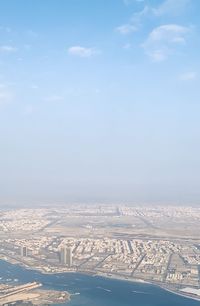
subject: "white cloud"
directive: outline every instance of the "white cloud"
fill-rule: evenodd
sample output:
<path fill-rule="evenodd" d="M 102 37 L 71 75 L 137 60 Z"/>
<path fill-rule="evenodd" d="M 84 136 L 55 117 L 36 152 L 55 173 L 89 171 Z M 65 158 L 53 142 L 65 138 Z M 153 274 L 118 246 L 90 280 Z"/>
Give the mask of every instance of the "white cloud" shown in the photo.
<path fill-rule="evenodd" d="M 188 81 L 195 80 L 197 77 L 197 73 L 193 71 L 189 71 L 191 72 L 187 72 L 180 75 L 179 78 L 181 81 Z"/>
<path fill-rule="evenodd" d="M 88 58 L 93 56 L 94 55 L 99 54 L 100 52 L 94 48 L 89 48 L 78 46 L 73 46 L 69 48 L 68 51 L 69 54 L 72 55 L 84 58 Z"/>
<path fill-rule="evenodd" d="M 175 24 L 166 24 L 168 25 L 164 25 L 154 28 L 153 30 L 149 35 L 147 39 L 143 45 L 145 52 L 155 61 L 162 61 L 168 58 L 168 56 L 174 52 L 176 47 L 179 45 L 187 43 L 186 42 L 186 35 L 190 32 L 190 28 L 182 26 Z"/>
<path fill-rule="evenodd" d="M 188 5 L 191 1 L 192 0 L 166 0 L 161 3 L 161 4 L 156 6 L 144 5 L 143 9 L 139 11 L 134 13 L 132 17 L 128 23 L 117 28 L 121 34 L 127 34 L 135 31 L 139 29 L 143 24 L 147 18 L 160 18 L 164 16 L 176 16 L 181 14 L 187 9 Z M 142 0 L 124 0 L 124 4 L 128 5 L 135 2 L 142 2 L 146 3 Z M 121 32 L 120 30 L 121 27 Z"/>
<path fill-rule="evenodd" d="M 191 0 L 165 0 L 161 5 L 156 8 L 152 9 L 154 15 L 158 16 L 169 15 L 180 15 L 184 11 Z"/>
<path fill-rule="evenodd" d="M 148 15 L 149 13 L 149 7 L 147 6 L 145 6 L 141 11 L 134 13 L 132 17 L 128 23 L 117 27 L 116 29 L 119 33 L 124 35 L 133 33 L 134 32 L 138 31 L 139 27 L 141 26 L 141 22 L 144 16 Z"/>
<path fill-rule="evenodd" d="M 126 35 L 131 33 L 137 31 L 137 27 L 131 24 L 126 24 L 122 25 L 116 28 L 117 31 L 121 34 Z"/>
<path fill-rule="evenodd" d="M 46 97 L 44 100 L 48 102 L 59 102 L 64 100 L 64 97 L 59 95 L 53 95 Z"/>
<path fill-rule="evenodd" d="M 140 24 L 142 23 L 144 18 L 151 17 L 161 17 L 166 15 L 170 16 L 174 16 L 182 14 L 187 7 L 191 0 L 164 0 L 159 6 L 155 7 L 150 6 L 146 5 L 144 7 L 141 11 L 134 13 L 133 17 L 132 18 L 133 23 L 137 23 Z"/>
<path fill-rule="evenodd" d="M 140 11 L 133 14 L 132 19 L 131 17 L 132 23 L 134 23 L 136 25 L 141 25 L 143 18 L 144 18 L 151 15 L 152 14 L 152 10 L 151 7 L 150 7 L 146 5 L 145 5 L 143 9 Z"/>
<path fill-rule="evenodd" d="M 9 45 L 3 45 L 1 46 L 0 47 L 0 52 L 6 52 L 10 53 L 18 51 L 17 50 L 17 48 Z"/>
<path fill-rule="evenodd" d="M 138 18 L 140 18 L 140 22 L 143 17 L 148 16 L 160 17 L 165 16 L 175 16 L 180 15 L 187 9 L 188 5 L 191 1 L 192 0 L 165 0 L 159 5 L 155 7 L 149 6 L 146 5 L 143 10 L 139 12 L 134 14 Z"/>
<path fill-rule="evenodd" d="M 152 60 L 156 62 L 160 62 L 166 60 L 169 55 L 169 50 L 163 48 L 161 49 L 157 49 L 153 51 L 148 53 L 148 54 L 152 59 Z"/>
<path fill-rule="evenodd" d="M 39 86 L 37 84 L 33 84 L 29 87 L 31 87 L 31 89 L 35 90 L 39 89 Z"/>
<path fill-rule="evenodd" d="M 181 43 L 185 41 L 185 33 L 186 35 L 189 31 L 189 28 L 175 24 L 166 24 L 168 25 L 163 25 L 155 28 L 150 34 L 148 39 L 150 40 L 148 41 L 155 42 L 159 41 L 174 42 L 181 42 Z"/>
<path fill-rule="evenodd" d="M 123 49 L 126 49 L 127 50 L 131 48 L 131 44 L 129 43 L 125 43 L 127 44 L 123 45 Z"/>

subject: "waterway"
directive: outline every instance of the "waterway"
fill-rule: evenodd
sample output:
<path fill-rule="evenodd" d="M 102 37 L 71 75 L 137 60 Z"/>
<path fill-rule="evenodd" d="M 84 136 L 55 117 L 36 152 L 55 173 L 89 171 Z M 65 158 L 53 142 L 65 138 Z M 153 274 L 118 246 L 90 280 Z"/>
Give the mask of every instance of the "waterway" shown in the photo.
<path fill-rule="evenodd" d="M 76 273 L 50 274 L 44 274 L 37 271 L 29 270 L 17 265 L 13 265 L 0 259 L 0 283 L 22 283 L 35 281 L 40 282 L 48 289 L 61 290 L 65 290 L 72 294 L 70 302 L 61 305 L 76 306 L 200 306 L 200 302 L 195 300 L 190 299 L 171 293 L 153 285 L 117 280 L 94 276 L 90 276 Z M 58 306 L 55 303 L 54 306 Z"/>

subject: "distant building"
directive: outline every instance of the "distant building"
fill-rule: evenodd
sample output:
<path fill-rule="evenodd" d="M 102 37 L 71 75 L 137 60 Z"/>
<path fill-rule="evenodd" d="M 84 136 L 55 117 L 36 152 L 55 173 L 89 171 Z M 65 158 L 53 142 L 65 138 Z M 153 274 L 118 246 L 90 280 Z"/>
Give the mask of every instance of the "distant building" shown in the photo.
<path fill-rule="evenodd" d="M 25 246 L 21 246 L 21 255 L 22 257 L 26 257 L 28 252 L 27 251 L 27 247 Z"/>
<path fill-rule="evenodd" d="M 72 248 L 70 247 L 64 247 L 61 249 L 60 256 L 60 260 L 63 265 L 67 265 L 69 267 L 73 266 L 72 265 Z"/>

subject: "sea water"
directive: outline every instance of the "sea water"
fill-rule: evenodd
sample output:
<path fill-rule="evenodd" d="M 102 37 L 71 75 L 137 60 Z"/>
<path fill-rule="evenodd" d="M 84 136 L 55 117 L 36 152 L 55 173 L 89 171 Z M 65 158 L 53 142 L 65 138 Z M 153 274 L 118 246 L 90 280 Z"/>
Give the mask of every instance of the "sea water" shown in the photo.
<path fill-rule="evenodd" d="M 20 283 L 30 282 L 34 281 L 41 282 L 45 288 L 57 290 L 65 290 L 72 294 L 71 301 L 61 305 L 76 306 L 200 306 L 200 302 L 174 294 L 152 285 L 111 279 L 100 277 L 84 275 L 78 273 L 48 274 L 44 274 L 37 271 L 28 270 L 17 265 L 10 264 L 4 261 L 0 261 L 0 283 L 16 283 L 16 279 Z"/>

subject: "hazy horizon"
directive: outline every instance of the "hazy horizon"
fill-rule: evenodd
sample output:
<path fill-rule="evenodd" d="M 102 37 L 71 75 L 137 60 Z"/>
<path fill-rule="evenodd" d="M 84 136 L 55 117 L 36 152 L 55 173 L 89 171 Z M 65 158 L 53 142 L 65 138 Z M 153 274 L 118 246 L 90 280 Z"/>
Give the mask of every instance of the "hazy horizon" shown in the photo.
<path fill-rule="evenodd" d="M 199 37 L 200 25 L 199 16 L 200 2 L 196 0 L 68 0 L 50 1 L 28 0 L 0 0 L 0 205 L 7 203 L 77 202 L 102 203 L 188 204 L 200 204 L 200 116 L 200 57 L 199 53 L 200 41 Z"/>

